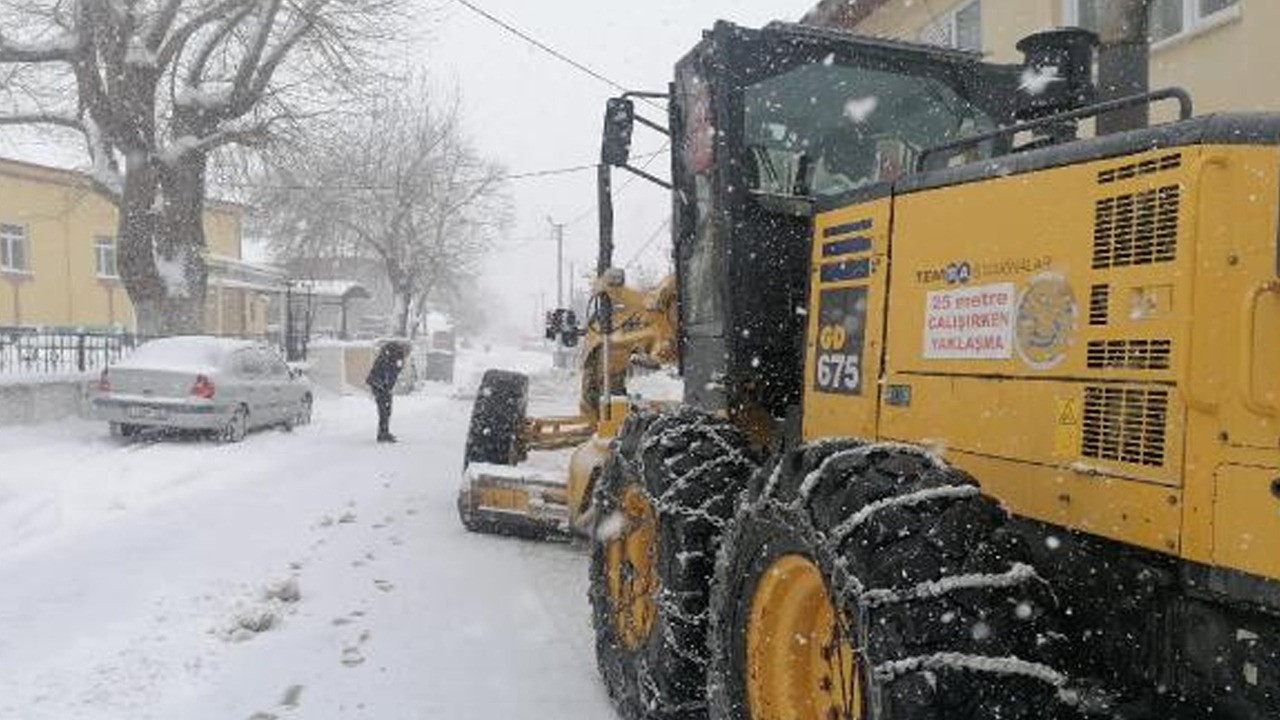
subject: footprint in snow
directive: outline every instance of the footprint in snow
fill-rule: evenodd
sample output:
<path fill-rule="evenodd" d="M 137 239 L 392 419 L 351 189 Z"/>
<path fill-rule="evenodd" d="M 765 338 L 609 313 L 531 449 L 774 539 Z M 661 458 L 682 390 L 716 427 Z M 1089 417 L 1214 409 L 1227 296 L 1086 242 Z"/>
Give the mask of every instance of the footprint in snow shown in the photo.
<path fill-rule="evenodd" d="M 345 666 L 350 667 L 354 667 L 362 664 L 365 660 L 358 647 L 351 646 L 343 649 L 341 656 L 341 663 Z"/>
<path fill-rule="evenodd" d="M 381 579 L 375 579 L 374 582 L 375 587 L 381 591 L 385 592 L 389 592 L 395 588 L 394 584 L 389 581 Z"/>
<path fill-rule="evenodd" d="M 281 700 L 280 705 L 287 708 L 296 708 L 300 703 L 301 695 L 304 689 L 304 685 L 296 684 L 287 688 L 284 693 Z"/>

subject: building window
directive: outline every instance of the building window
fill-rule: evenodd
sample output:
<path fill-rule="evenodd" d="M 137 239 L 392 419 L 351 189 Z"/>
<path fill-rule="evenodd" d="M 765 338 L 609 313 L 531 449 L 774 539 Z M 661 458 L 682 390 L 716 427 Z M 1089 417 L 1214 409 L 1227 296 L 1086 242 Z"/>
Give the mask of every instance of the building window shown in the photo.
<path fill-rule="evenodd" d="M 118 278 L 117 245 L 115 237 L 97 236 L 94 240 L 95 271 L 98 277 L 105 278 Z"/>
<path fill-rule="evenodd" d="M 1240 11 L 1240 0 L 1151 0 L 1148 9 L 1148 35 L 1150 42 L 1154 44 L 1198 31 L 1214 24 L 1237 16 Z M 1097 31 L 1101 28 L 1101 6 L 1106 0 L 1067 0 L 1067 19 L 1071 24 Z"/>
<path fill-rule="evenodd" d="M 26 231 L 23 227 L 14 225 L 0 224 L 0 271 L 23 273 L 30 273 L 30 261 L 27 243 Z"/>
<path fill-rule="evenodd" d="M 982 51 L 981 22 L 981 2 L 976 0 L 959 6 L 935 18 L 918 33 L 918 39 L 924 43 L 967 50 Z"/>

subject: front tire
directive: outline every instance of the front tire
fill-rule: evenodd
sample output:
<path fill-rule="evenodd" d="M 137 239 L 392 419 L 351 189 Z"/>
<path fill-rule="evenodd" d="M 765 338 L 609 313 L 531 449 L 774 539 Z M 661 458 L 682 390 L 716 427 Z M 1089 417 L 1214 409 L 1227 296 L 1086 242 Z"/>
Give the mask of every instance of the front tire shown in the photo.
<path fill-rule="evenodd" d="M 523 459 L 524 451 L 520 436 L 527 413 L 529 380 L 525 374 L 491 369 L 484 373 L 473 408 L 464 453 L 464 465 L 476 462 L 504 465 L 515 465 Z"/>
<path fill-rule="evenodd" d="M 501 465 L 515 465 L 524 459 L 526 452 L 521 434 L 524 428 L 528 403 L 528 377 L 520 373 L 491 369 L 484 373 L 477 394 L 470 421 L 464 452 L 464 469 L 473 462 Z M 460 522 L 470 532 L 506 534 L 533 539 L 543 539 L 547 533 L 539 528 L 531 530 L 517 525 L 506 526 L 477 517 L 471 490 L 464 482 L 457 499 L 457 506 Z"/>
<path fill-rule="evenodd" d="M 635 412 L 628 416 L 598 481 L 593 500 L 596 518 L 590 575 L 590 600 L 592 605 L 598 665 L 612 700 L 625 720 L 705 718 L 706 637 L 709 584 L 722 529 L 732 514 L 734 497 L 755 468 L 744 438 L 728 421 L 685 408 L 669 415 Z"/>
<path fill-rule="evenodd" d="M 126 439 L 132 438 L 141 432 L 141 426 L 127 423 L 113 422 L 109 422 L 109 433 L 111 437 Z"/>
<path fill-rule="evenodd" d="M 237 444 L 244 440 L 248 432 L 248 409 L 242 405 L 237 407 L 232 416 L 219 432 L 219 440 L 225 444 Z"/>
<path fill-rule="evenodd" d="M 311 424 L 313 409 L 313 401 L 311 395 L 303 395 L 300 401 L 298 409 L 290 419 L 285 422 L 285 429 L 291 431 L 295 428 Z"/>
<path fill-rule="evenodd" d="M 715 720 L 827 720 L 1046 720 L 1078 717 L 1061 665 L 1060 636 L 1053 632 L 1054 596 L 1028 561 L 1028 548 L 1004 524 L 1007 515 L 966 475 L 917 450 L 891 445 L 862 445 L 853 441 L 830 441 L 794 450 L 781 458 L 774 471 L 755 478 L 723 542 L 710 606 L 711 628 L 710 715 Z"/>

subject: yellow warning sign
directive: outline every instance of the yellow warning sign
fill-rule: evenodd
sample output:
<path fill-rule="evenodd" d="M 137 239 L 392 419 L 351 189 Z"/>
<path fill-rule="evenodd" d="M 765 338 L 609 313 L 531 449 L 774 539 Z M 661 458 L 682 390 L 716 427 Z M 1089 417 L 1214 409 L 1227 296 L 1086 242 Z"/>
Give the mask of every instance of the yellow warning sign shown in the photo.
<path fill-rule="evenodd" d="M 1056 399 L 1056 418 L 1053 453 L 1057 457 L 1073 457 L 1078 455 L 1080 419 L 1076 399 Z"/>

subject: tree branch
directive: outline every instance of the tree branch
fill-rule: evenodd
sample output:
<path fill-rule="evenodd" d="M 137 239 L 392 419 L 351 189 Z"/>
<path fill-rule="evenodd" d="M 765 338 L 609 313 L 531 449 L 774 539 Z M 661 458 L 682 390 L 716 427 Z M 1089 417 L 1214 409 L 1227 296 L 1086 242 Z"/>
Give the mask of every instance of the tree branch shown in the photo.
<path fill-rule="evenodd" d="M 44 43 L 25 43 L 8 39 L 0 32 L 0 63 L 32 63 L 71 62 L 77 57 L 81 39 L 73 33 Z"/>
<path fill-rule="evenodd" d="M 0 115 L 0 126 L 7 125 L 52 125 L 76 130 L 82 133 L 86 133 L 86 128 L 77 118 L 49 113 L 27 113 L 29 114 Z"/>

